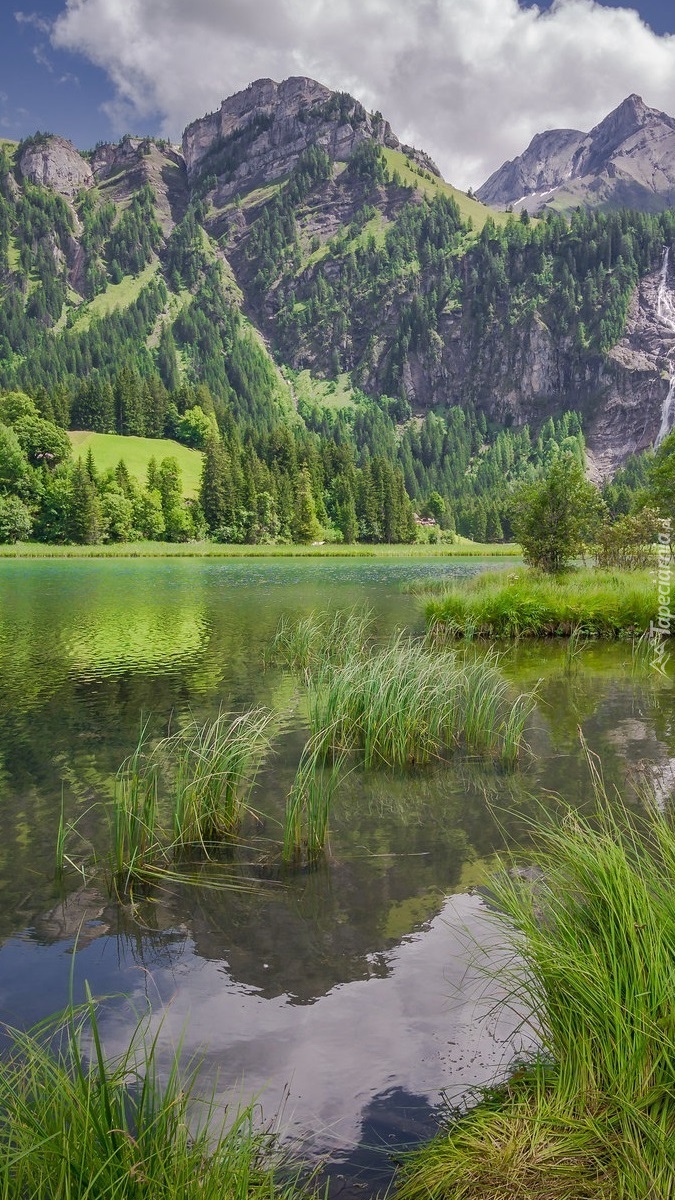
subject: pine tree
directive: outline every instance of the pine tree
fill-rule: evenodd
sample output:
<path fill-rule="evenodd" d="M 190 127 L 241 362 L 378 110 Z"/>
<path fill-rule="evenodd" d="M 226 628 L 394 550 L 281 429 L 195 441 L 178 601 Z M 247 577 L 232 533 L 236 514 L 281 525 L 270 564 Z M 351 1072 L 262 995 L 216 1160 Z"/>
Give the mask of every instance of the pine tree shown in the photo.
<path fill-rule="evenodd" d="M 146 486 L 148 491 L 159 491 L 159 473 L 157 461 L 153 455 L 148 462 L 146 478 Z"/>
<path fill-rule="evenodd" d="M 117 432 L 124 435 L 145 436 L 145 423 L 143 387 L 136 371 L 128 367 L 124 367 L 117 375 L 114 387 L 117 418 Z"/>
<path fill-rule="evenodd" d="M 114 473 L 116 482 L 122 494 L 128 499 L 132 498 L 135 491 L 135 488 L 127 466 L 125 460 L 121 459 L 118 463 Z"/>
<path fill-rule="evenodd" d="M 302 544 L 308 544 L 320 538 L 322 531 L 316 515 L 316 509 L 309 472 L 304 468 L 300 471 L 297 481 L 297 491 L 291 531 L 294 542 Z"/>
<path fill-rule="evenodd" d="M 208 440 L 205 448 L 200 489 L 200 502 L 208 530 L 212 533 L 225 525 L 227 521 L 228 498 L 226 476 L 228 464 L 227 456 L 221 438 L 213 434 Z"/>
<path fill-rule="evenodd" d="M 94 544 L 101 540 L 102 532 L 102 516 L 99 498 L 95 487 L 82 460 L 79 458 L 72 471 L 70 483 L 70 498 L 68 528 L 68 538 L 76 544 Z"/>
<path fill-rule="evenodd" d="M 90 446 L 87 452 L 86 465 L 86 470 L 90 480 L 95 487 L 98 482 L 98 471 L 95 464 L 92 448 Z"/>

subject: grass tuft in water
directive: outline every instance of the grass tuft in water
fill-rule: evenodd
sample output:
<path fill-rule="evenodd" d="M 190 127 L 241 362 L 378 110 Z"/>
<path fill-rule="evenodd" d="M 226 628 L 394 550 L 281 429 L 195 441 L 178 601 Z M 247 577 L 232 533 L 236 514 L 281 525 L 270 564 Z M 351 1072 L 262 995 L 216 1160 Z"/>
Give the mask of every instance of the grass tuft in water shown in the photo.
<path fill-rule="evenodd" d="M 606 796 L 597 764 L 590 759 L 600 812 L 591 822 L 570 811 L 559 827 L 538 830 L 535 862 L 541 873 L 536 879 L 505 869 L 490 883 L 498 918 L 514 951 L 512 1002 L 529 1018 L 541 1046 L 540 1059 L 515 1075 L 506 1087 L 450 1126 L 447 1132 L 410 1158 L 398 1191 L 399 1200 L 533 1200 L 544 1196 L 553 1200 L 646 1200 L 672 1200 L 675 1193 L 675 828 L 672 819 L 653 806 L 638 826 L 617 800 Z"/>
<path fill-rule="evenodd" d="M 329 819 L 334 796 L 341 780 L 344 756 L 339 754 L 329 765 L 325 765 L 324 738 L 312 738 L 305 746 L 286 805 L 282 857 L 285 864 L 296 867 L 314 864 L 325 852 L 328 835 Z"/>
<path fill-rule="evenodd" d="M 576 625 L 571 631 L 565 647 L 564 664 L 565 673 L 570 676 L 578 669 L 581 656 L 588 643 L 584 638 L 582 630 Z"/>
<path fill-rule="evenodd" d="M 421 765 L 462 745 L 470 753 L 486 754 L 498 760 L 514 762 L 522 746 L 526 721 L 533 707 L 532 695 L 514 697 L 492 654 L 477 656 L 432 652 L 419 642 L 397 638 L 388 646 L 365 655 L 354 655 L 338 667 L 328 663 L 309 680 L 310 729 L 323 756 L 354 750 L 363 751 L 365 767 Z"/>
<path fill-rule="evenodd" d="M 232 718 L 224 714 L 203 726 L 194 724 L 161 744 L 161 752 L 168 753 L 174 770 L 173 830 L 175 847 L 200 845 L 204 849 L 212 842 L 235 836 L 239 832 L 247 807 L 247 803 L 261 765 L 269 750 L 269 733 L 274 714 L 259 707 Z"/>
<path fill-rule="evenodd" d="M 327 610 L 312 613 L 300 621 L 281 619 L 270 649 L 270 660 L 293 669 L 308 672 L 328 660 L 334 663 L 341 663 L 354 654 L 364 652 L 372 639 L 374 630 L 373 610 L 354 608 L 331 613 Z"/>
<path fill-rule="evenodd" d="M 112 871 L 116 889 L 121 894 L 127 891 L 134 879 L 141 879 L 166 856 L 162 846 L 159 828 L 158 771 L 155 758 L 149 747 L 146 724 L 142 729 L 136 749 L 122 765 L 115 780 L 112 814 Z"/>
<path fill-rule="evenodd" d="M 198 1200 L 289 1200 L 297 1193 L 293 1184 L 279 1181 L 280 1156 L 271 1134 L 257 1131 L 253 1106 L 223 1115 L 212 1098 L 200 1099 L 196 1091 L 196 1065 L 182 1072 L 177 1051 L 167 1070 L 160 1069 L 157 1036 L 152 1038 L 141 1021 L 124 1052 L 112 1061 L 105 1058 L 94 1004 L 90 1002 L 58 1023 L 44 1025 L 31 1032 L 9 1031 L 13 1046 L 0 1062 L 0 1200 Z"/>
<path fill-rule="evenodd" d="M 242 887 L 243 881 L 239 872 L 205 877 L 201 868 L 192 875 L 185 851 L 198 851 L 196 865 L 201 866 L 209 849 L 229 844 L 239 835 L 256 777 L 270 746 L 269 733 L 275 715 L 261 707 L 234 717 L 223 714 L 203 725 L 194 724 L 153 746 L 149 742 L 147 723 L 142 729 L 136 749 L 122 765 L 115 780 L 110 821 L 110 868 L 113 892 L 121 899 L 131 898 L 135 885 L 174 879 L 203 886 Z M 78 870 L 85 880 L 96 868 L 96 860 L 77 863 L 67 854 L 69 836 L 76 832 L 76 824 L 66 824 L 62 811 L 56 843 L 56 879 L 61 883 L 66 864 Z"/>

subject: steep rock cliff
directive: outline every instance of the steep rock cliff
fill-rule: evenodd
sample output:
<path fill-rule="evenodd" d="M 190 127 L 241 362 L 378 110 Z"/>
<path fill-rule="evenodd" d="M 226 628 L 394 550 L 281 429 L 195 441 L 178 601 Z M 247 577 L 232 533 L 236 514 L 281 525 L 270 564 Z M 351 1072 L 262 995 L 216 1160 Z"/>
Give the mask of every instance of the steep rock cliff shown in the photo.
<path fill-rule="evenodd" d="M 32 142 L 23 149 L 19 164 L 21 175 L 32 183 L 51 189 L 70 199 L 82 189 L 91 187 L 94 181 L 93 173 L 89 164 L 70 141 L 58 136 L 52 135 Z"/>

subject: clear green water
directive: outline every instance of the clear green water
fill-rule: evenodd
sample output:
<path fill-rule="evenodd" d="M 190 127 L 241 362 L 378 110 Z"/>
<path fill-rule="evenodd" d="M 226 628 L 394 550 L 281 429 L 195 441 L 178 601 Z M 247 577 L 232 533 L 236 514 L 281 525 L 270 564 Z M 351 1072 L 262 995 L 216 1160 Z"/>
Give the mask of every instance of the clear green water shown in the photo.
<path fill-rule="evenodd" d="M 200 1048 L 220 1092 L 259 1093 L 268 1117 L 282 1108 L 282 1128 L 316 1152 L 332 1150 L 350 1177 L 360 1166 L 375 1177 L 391 1143 L 424 1132 L 443 1090 L 455 1099 L 506 1068 L 514 1050 L 513 1018 L 485 1021 L 495 988 L 486 1000 L 480 960 L 500 953 L 479 895 L 470 891 L 485 862 L 505 844 L 525 839 L 527 820 L 541 804 L 585 803 L 589 790 L 577 729 L 602 756 L 607 779 L 628 795 L 635 772 L 645 772 L 668 792 L 674 740 L 672 682 L 632 669 L 630 647 L 592 645 L 568 674 L 562 646 L 525 645 L 506 652 L 502 668 L 520 689 L 539 683 L 539 700 L 528 738 L 532 753 L 513 775 L 465 761 L 405 776 L 352 774 L 339 795 L 332 822 L 330 859 L 320 871 L 282 883 L 274 879 L 250 896 L 167 887 L 144 908 L 141 924 L 73 875 L 64 904 L 53 883 L 54 844 L 61 803 L 93 845 L 104 846 L 102 809 L 116 768 L 133 747 L 143 718 L 159 736 L 191 714 L 198 718 L 263 702 L 283 712 L 282 732 L 255 800 L 263 815 L 257 841 L 275 842 L 282 806 L 303 742 L 302 707 L 296 680 L 279 669 L 263 669 L 263 654 L 281 617 L 363 603 L 375 609 L 379 632 L 422 627 L 419 600 L 400 591 L 408 579 L 474 572 L 475 561 L 247 560 L 0 561 L 0 1020 L 24 1026 L 66 1003 L 72 978 L 76 999 L 86 978 L 97 995 L 130 996 L 138 1008 L 148 1001 L 162 1018 L 166 1043 L 184 1033 L 187 1051 Z M 103 1007 L 109 1050 L 123 1040 L 131 1018 L 127 1002 L 111 998 Z"/>

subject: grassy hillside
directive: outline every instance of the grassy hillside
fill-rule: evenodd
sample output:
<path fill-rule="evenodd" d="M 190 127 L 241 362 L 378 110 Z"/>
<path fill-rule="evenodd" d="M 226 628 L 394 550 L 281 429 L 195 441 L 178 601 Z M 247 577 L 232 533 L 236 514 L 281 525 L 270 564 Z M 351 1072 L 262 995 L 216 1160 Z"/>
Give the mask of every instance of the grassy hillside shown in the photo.
<path fill-rule="evenodd" d="M 312 375 L 308 369 L 295 372 L 288 369 L 294 391 L 298 400 L 332 409 L 351 408 L 355 406 L 354 394 L 349 375 L 345 373 L 340 374 L 336 380 L 324 380 Z"/>
<path fill-rule="evenodd" d="M 138 275 L 126 274 L 118 284 L 108 282 L 104 290 L 82 308 L 75 320 L 74 327 L 81 331 L 89 328 L 92 318 L 106 316 L 112 312 L 126 308 L 137 299 L 143 289 L 157 273 L 160 265 L 158 259 L 153 259 Z"/>
<path fill-rule="evenodd" d="M 76 431 L 69 434 L 75 456 L 85 457 L 91 449 L 97 470 L 103 471 L 114 468 L 123 458 L 131 475 L 140 482 L 145 482 L 149 460 L 153 457 L 159 462 L 165 457 L 176 457 L 182 472 L 184 494 L 190 498 L 198 494 L 203 454 L 199 451 L 190 449 L 170 439 L 151 439 L 113 434 L 103 434 L 86 431 Z"/>
<path fill-rule="evenodd" d="M 480 231 L 490 216 L 498 226 L 506 224 L 508 217 L 507 213 L 494 210 L 449 184 L 441 178 L 430 175 L 419 175 L 416 168 L 411 169 L 407 166 L 405 154 L 385 147 L 383 152 L 391 176 L 396 170 L 405 185 L 415 187 L 430 199 L 439 194 L 449 196 L 456 201 L 462 217 L 465 221 L 471 218 L 475 230 Z"/>

